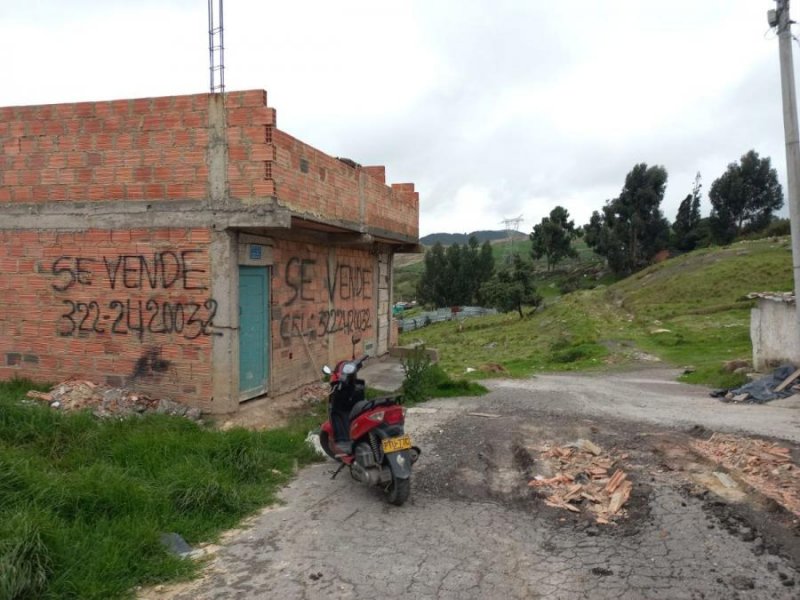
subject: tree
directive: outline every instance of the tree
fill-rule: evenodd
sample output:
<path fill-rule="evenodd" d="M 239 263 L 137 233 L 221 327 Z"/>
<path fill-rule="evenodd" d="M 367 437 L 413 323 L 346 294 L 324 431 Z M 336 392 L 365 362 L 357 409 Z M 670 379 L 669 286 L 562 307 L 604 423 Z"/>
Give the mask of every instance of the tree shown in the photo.
<path fill-rule="evenodd" d="M 498 271 L 481 289 L 481 295 L 486 304 L 503 312 L 508 312 L 512 310 L 517 310 L 521 319 L 524 317 L 523 310 L 524 305 L 539 306 L 542 297 L 537 293 L 533 283 L 533 276 L 531 267 L 524 262 L 519 255 L 514 254 L 511 265 Z"/>
<path fill-rule="evenodd" d="M 577 252 L 572 246 L 572 242 L 578 235 L 574 222 L 569 220 L 569 212 L 561 206 L 556 206 L 550 213 L 549 217 L 544 217 L 539 224 L 534 226 L 530 239 L 532 243 L 531 254 L 535 261 L 545 256 L 547 264 L 547 270 L 552 271 L 556 264 L 561 260 L 568 257 L 577 257 Z"/>
<path fill-rule="evenodd" d="M 494 252 L 490 240 L 485 240 L 481 247 L 478 264 L 480 275 L 480 282 L 486 282 L 491 278 L 494 272 L 495 264 Z"/>
<path fill-rule="evenodd" d="M 419 301 L 424 304 L 428 304 L 436 306 L 444 306 L 445 292 L 442 285 L 443 276 L 446 266 L 445 251 L 441 243 L 437 242 L 432 248 L 425 252 L 423 273 L 417 285 L 417 296 Z"/>
<path fill-rule="evenodd" d="M 659 251 L 665 248 L 669 235 L 669 224 L 662 214 L 659 207 L 664 195 L 668 172 L 661 166 L 648 167 L 644 162 L 634 166 L 626 177 L 625 184 L 619 196 L 606 202 L 602 214 L 595 211 L 585 229 L 585 241 L 597 254 L 606 257 L 610 268 L 617 274 L 626 275 L 646 266 Z"/>
<path fill-rule="evenodd" d="M 673 226 L 673 237 L 672 246 L 676 249 L 685 252 L 691 251 L 698 246 L 700 238 L 699 228 L 701 220 L 700 210 L 701 186 L 701 176 L 699 172 L 696 175 L 692 191 L 680 204 Z"/>
<path fill-rule="evenodd" d="M 440 307 L 470 304 L 476 301 L 482 284 L 491 277 L 494 267 L 494 261 L 491 245 L 486 242 L 482 248 L 476 237 L 471 236 L 466 245 L 453 244 L 445 248 L 439 241 L 425 254 L 423 271 L 417 286 L 417 298 L 423 303 Z"/>
<path fill-rule="evenodd" d="M 480 246 L 477 238 L 472 234 L 467 241 L 461 248 L 459 276 L 463 282 L 463 287 L 462 296 L 456 304 L 472 304 L 476 298 L 480 285 L 480 272 L 479 263 L 480 257 L 479 252 Z"/>
<path fill-rule="evenodd" d="M 739 163 L 730 163 L 725 172 L 711 184 L 709 196 L 712 206 L 711 223 L 716 239 L 719 243 L 728 243 L 742 233 L 763 229 L 770 223 L 773 212 L 779 210 L 783 205 L 783 191 L 769 157 L 760 158 L 757 152 L 751 150 L 741 157 Z"/>

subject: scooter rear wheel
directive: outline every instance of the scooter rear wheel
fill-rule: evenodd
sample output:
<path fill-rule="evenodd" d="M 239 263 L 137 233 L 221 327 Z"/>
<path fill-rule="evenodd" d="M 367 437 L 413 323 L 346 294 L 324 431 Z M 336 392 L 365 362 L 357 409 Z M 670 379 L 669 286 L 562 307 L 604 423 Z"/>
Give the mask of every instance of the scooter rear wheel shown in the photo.
<path fill-rule="evenodd" d="M 406 502 L 410 495 L 410 478 L 400 479 L 393 477 L 390 485 L 387 491 L 387 498 L 390 503 L 397 506 L 401 506 Z"/>

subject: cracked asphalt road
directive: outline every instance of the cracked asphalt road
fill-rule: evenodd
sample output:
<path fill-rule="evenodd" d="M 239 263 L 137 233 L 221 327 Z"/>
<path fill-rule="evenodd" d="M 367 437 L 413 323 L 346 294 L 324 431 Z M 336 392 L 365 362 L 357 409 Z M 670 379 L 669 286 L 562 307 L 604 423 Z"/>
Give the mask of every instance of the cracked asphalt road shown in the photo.
<path fill-rule="evenodd" d="M 331 481 L 332 462 L 305 468 L 281 494 L 282 505 L 265 510 L 224 543 L 200 580 L 143 597 L 179 599 L 454 598 L 708 598 L 800 598 L 800 530 L 796 518 L 747 489 L 737 490 L 736 502 L 698 484 L 698 473 L 715 469 L 688 450 L 686 428 L 697 423 L 714 430 L 745 431 L 800 442 L 800 405 L 794 400 L 760 406 L 726 405 L 708 398 L 706 389 L 672 383 L 673 371 L 655 371 L 599 376 L 563 375 L 491 382 L 492 393 L 481 398 L 438 400 L 411 411 L 406 425 L 424 453 L 414 472 L 411 501 L 399 509 L 384 502 L 379 491 L 357 484 L 344 473 Z M 535 449 L 545 441 L 565 442 L 584 437 L 628 455 L 625 468 L 634 484 L 627 518 L 616 526 L 599 526 L 581 516 L 549 507 L 525 484 L 540 467 Z M 498 414 L 496 419 L 468 415 L 474 411 Z"/>

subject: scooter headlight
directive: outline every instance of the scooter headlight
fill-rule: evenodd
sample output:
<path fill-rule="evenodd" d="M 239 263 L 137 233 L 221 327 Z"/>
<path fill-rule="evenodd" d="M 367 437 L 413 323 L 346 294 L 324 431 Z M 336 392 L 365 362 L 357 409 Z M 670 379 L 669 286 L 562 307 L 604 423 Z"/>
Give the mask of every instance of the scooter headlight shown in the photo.
<path fill-rule="evenodd" d="M 345 364 L 344 364 L 342 368 L 342 374 L 346 376 L 354 374 L 356 371 L 356 366 L 353 362 L 349 362 Z"/>

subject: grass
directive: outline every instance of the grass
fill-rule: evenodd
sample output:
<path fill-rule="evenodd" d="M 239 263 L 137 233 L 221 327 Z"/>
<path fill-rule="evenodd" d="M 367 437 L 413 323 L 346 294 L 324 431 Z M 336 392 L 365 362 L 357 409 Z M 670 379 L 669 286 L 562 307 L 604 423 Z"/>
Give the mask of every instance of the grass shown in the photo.
<path fill-rule="evenodd" d="M 677 367 L 692 366 L 694 371 L 682 378 L 686 381 L 733 388 L 744 380 L 742 376 L 732 376 L 721 369 L 723 361 L 751 357 L 752 351 L 749 335 L 749 312 L 753 304 L 745 295 L 754 291 L 783 291 L 792 289 L 791 249 L 788 238 L 773 238 L 739 243 L 723 248 L 704 249 L 655 265 L 621 281 L 564 295 L 550 294 L 543 307 L 521 320 L 514 314 L 467 319 L 461 329 L 455 322 L 445 322 L 401 335 L 400 344 L 420 341 L 439 350 L 442 368 L 451 375 L 461 376 L 470 368 L 479 370 L 466 376 L 476 378 L 490 376 L 480 368 L 499 363 L 511 376 L 529 376 L 537 372 L 583 370 L 624 366 L 645 351 Z"/>
<path fill-rule="evenodd" d="M 157 415 L 121 420 L 99 420 L 86 413 L 65 413 L 43 406 L 20 403 L 26 391 L 36 386 L 24 381 L 0 382 L 0 599 L 67 598 L 91 599 L 129 597 L 134 586 L 190 577 L 197 571 L 196 563 L 169 555 L 158 540 L 162 533 L 177 532 L 191 544 L 211 539 L 257 509 L 275 500 L 275 491 L 291 477 L 294 467 L 315 460 L 314 452 L 303 442 L 312 422 L 318 424 L 319 416 L 309 416 L 284 429 L 262 432 L 241 430 L 215 431 L 181 418 Z"/>

